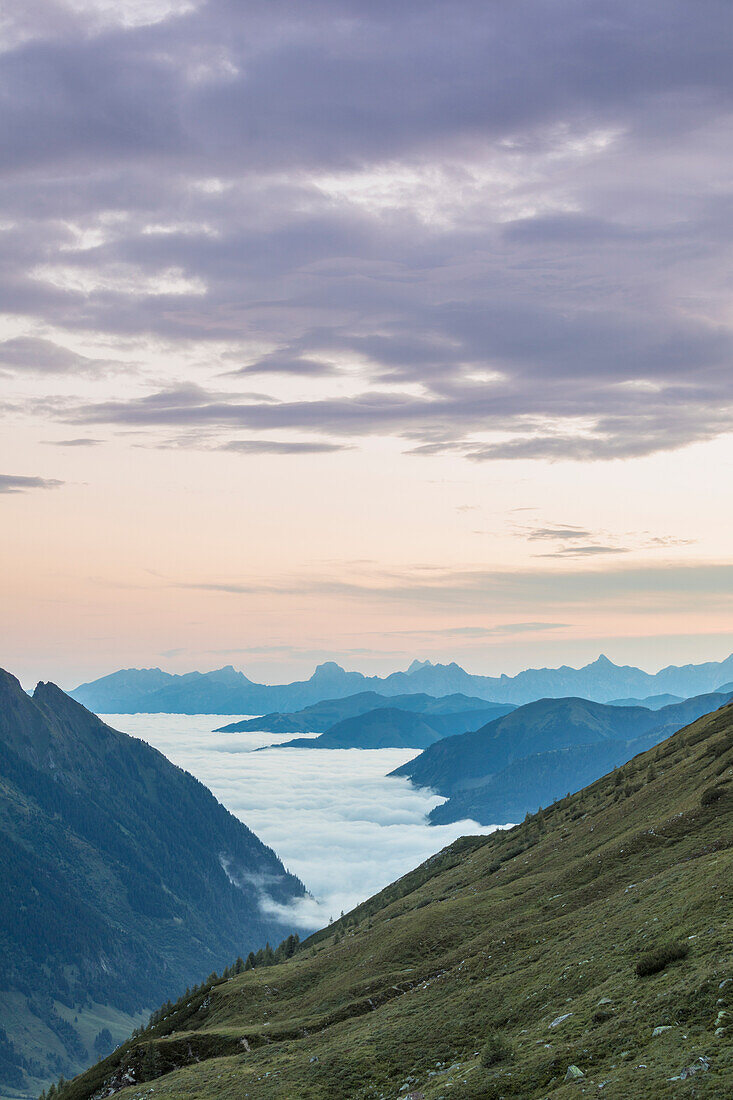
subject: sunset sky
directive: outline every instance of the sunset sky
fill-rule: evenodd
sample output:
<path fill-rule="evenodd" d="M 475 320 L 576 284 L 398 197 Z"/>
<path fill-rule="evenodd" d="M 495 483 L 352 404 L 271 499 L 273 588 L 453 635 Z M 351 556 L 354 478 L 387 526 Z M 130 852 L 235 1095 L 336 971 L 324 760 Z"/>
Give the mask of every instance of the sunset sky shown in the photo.
<path fill-rule="evenodd" d="M 0 18 L 0 663 L 30 685 L 41 677 L 68 687 L 121 667 L 158 665 L 173 672 L 231 664 L 266 682 L 305 676 L 323 659 L 381 674 L 421 656 L 492 674 L 607 656 L 648 668 L 725 657 L 733 648 L 733 81 L 731 0 L 389 0 L 190 0 L 28 0 Z"/>

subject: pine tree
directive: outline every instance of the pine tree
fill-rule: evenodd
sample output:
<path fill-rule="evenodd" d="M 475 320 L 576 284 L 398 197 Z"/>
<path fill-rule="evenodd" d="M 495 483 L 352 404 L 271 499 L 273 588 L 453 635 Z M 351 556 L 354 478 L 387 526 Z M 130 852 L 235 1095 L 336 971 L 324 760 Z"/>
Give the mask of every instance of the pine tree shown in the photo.
<path fill-rule="evenodd" d="M 247 959 L 243 969 L 247 970 L 251 970 L 255 968 L 256 964 L 256 959 L 254 954 L 251 950 L 247 957 Z"/>
<path fill-rule="evenodd" d="M 284 954 L 285 958 L 291 958 L 296 952 L 298 944 L 298 936 L 291 933 L 284 942 Z"/>
<path fill-rule="evenodd" d="M 234 973 L 238 975 L 242 973 L 245 968 L 245 964 L 241 956 L 239 958 L 238 956 L 234 965 Z"/>
<path fill-rule="evenodd" d="M 157 1058 L 155 1049 L 153 1043 L 147 1043 L 142 1063 L 142 1075 L 144 1080 L 151 1080 L 157 1076 Z"/>

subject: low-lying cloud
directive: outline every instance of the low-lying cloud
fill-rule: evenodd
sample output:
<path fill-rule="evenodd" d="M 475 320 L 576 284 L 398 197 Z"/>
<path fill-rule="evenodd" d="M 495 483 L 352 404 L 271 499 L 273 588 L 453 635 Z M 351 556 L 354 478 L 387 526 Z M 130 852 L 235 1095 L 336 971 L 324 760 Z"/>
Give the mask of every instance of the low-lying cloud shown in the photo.
<path fill-rule="evenodd" d="M 278 749 L 271 752 L 252 750 L 290 738 L 269 733 L 215 734 L 210 729 L 229 720 L 225 717 L 160 715 L 107 716 L 111 725 L 148 741 L 207 785 L 219 800 L 276 851 L 288 869 L 301 877 L 311 896 L 288 907 L 277 906 L 267 895 L 267 883 L 260 883 L 263 908 L 305 930 L 321 927 L 388 884 L 461 835 L 491 832 L 469 820 L 435 828 L 427 824 L 426 813 L 444 800 L 428 792 L 415 790 L 404 779 L 386 778 L 388 772 L 417 753 L 403 750 L 328 750 Z"/>

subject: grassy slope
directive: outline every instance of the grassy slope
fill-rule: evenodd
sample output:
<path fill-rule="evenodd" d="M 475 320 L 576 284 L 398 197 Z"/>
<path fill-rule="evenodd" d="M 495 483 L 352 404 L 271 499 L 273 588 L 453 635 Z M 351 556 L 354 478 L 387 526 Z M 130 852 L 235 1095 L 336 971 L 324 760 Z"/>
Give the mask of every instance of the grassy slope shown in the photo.
<path fill-rule="evenodd" d="M 120 1099 L 292 1098 L 393 1097 L 422 1092 L 427 1100 L 514 1097 L 561 1100 L 585 1093 L 614 1098 L 720 1097 L 733 1095 L 733 1027 L 716 1036 L 717 1013 L 733 1010 L 733 979 L 733 705 L 727 705 L 518 828 L 486 838 L 464 838 L 311 940 L 303 951 L 284 965 L 252 972 L 217 985 L 77 1080 L 63 1094 L 65 1100 L 86 1100 L 132 1069 L 137 1083 L 118 1092 Z M 689 955 L 652 977 L 637 978 L 634 966 L 645 951 L 670 938 L 689 944 Z M 514 1057 L 486 1070 L 477 1055 L 490 1029 L 498 1029 L 513 1045 Z M 684 1081 L 668 1082 L 703 1055 L 711 1067 Z M 581 1083 L 563 1083 L 571 1063 L 586 1073 Z M 721 783 L 725 793 L 710 805 L 700 795 Z M 672 1029 L 652 1038 L 656 1026 Z"/>

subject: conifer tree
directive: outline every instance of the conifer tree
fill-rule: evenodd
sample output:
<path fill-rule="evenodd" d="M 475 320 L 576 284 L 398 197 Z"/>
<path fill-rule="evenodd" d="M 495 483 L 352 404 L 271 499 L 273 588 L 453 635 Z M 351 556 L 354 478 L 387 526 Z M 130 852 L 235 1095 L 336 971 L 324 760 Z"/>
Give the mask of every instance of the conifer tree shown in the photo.
<path fill-rule="evenodd" d="M 142 1063 L 142 1072 L 144 1080 L 149 1080 L 157 1076 L 157 1061 L 155 1049 L 153 1043 L 147 1043 L 145 1052 Z"/>

